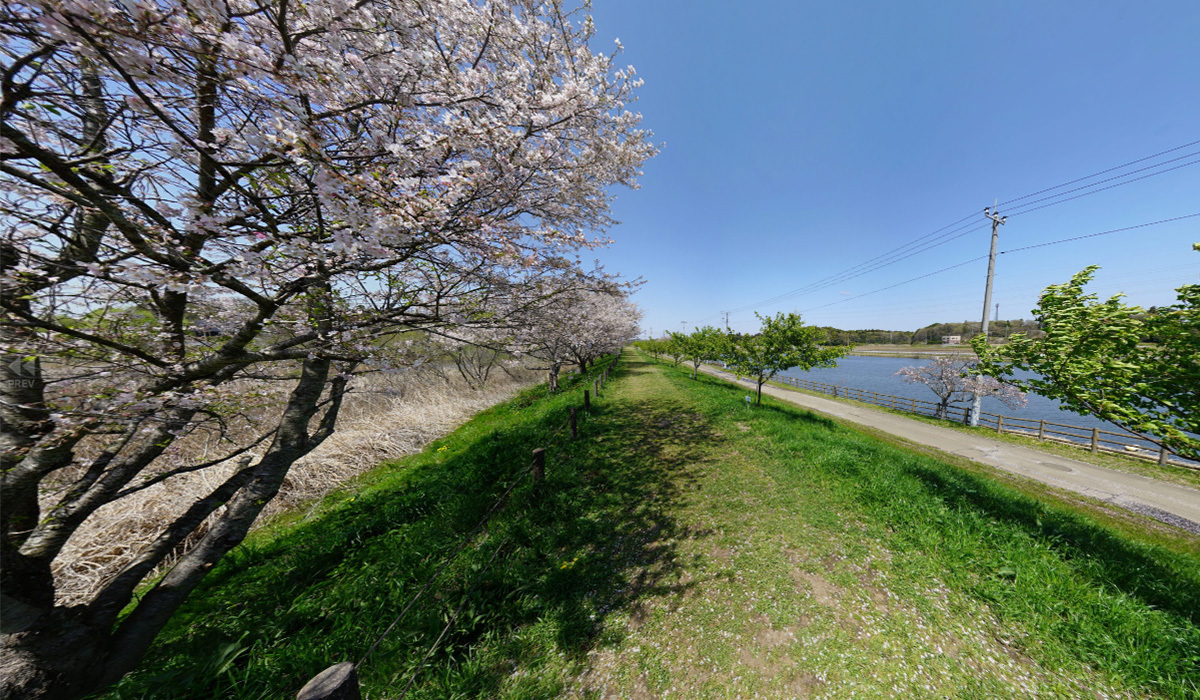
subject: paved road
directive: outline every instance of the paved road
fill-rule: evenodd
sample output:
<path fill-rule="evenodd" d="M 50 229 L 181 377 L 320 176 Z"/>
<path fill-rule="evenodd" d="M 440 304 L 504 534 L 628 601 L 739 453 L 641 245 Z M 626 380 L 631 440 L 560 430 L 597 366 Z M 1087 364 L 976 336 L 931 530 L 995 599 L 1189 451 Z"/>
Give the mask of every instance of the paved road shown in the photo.
<path fill-rule="evenodd" d="M 1162 521 L 1200 536 L 1200 490 L 1101 467 L 979 435 L 945 428 L 881 411 L 770 386 L 763 386 L 764 393 L 819 412 L 866 426 L 1054 486 L 1082 494 Z M 733 375 L 713 367 L 703 367 L 702 371 L 735 382 Z"/>

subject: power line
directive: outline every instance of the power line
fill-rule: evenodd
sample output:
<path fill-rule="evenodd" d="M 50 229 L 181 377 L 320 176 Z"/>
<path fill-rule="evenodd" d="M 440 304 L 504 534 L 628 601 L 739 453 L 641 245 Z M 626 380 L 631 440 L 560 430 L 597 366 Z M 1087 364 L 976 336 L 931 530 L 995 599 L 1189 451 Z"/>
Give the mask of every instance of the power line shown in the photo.
<path fill-rule="evenodd" d="M 756 302 L 731 309 L 728 313 L 738 313 L 810 293 L 878 270 L 987 227 L 964 224 L 977 215 L 971 214 L 957 221 L 875 257 L 793 290 Z M 1093 194 L 1199 163 L 1199 159 L 1156 171 L 1164 165 L 1200 155 L 1200 150 L 1151 165 L 1019 205 L 1010 216 L 1025 214 Z M 1099 171 L 1095 173 L 1008 200 L 1000 206 L 1019 202 L 1112 172 L 1200 144 L 1199 140 L 1182 145 Z M 722 312 L 705 317 L 701 321 L 719 317 Z M 1105 187 L 1095 188 L 1098 184 L 1119 181 Z M 1148 171 L 1153 171 L 1135 178 L 1129 176 Z M 1029 206 L 1046 201 L 1040 206 Z M 1063 195 L 1081 192 L 1069 197 Z"/>
<path fill-rule="evenodd" d="M 825 281 L 812 284 L 757 303 L 733 309 L 735 313 L 752 309 L 767 304 L 785 300 L 832 286 L 836 284 L 854 279 L 907 259 L 926 251 L 980 230 L 986 229 L 987 225 L 979 225 L 964 230 L 960 227 L 946 233 L 922 247 L 897 257 L 882 261 L 865 269 L 848 274 L 849 270 L 830 277 Z"/>
<path fill-rule="evenodd" d="M 855 278 L 902 260 L 929 249 L 958 238 L 980 228 L 962 231 L 964 227 L 958 225 L 975 217 L 974 213 L 941 228 L 873 258 L 794 290 L 757 302 L 732 309 L 724 314 L 737 313 L 780 301 L 831 286 L 840 282 Z M 924 247 L 892 260 L 882 260 L 889 256 L 918 244 L 940 233 L 943 234 Z M 705 317 L 703 320 L 718 317 L 720 313 Z M 868 269 L 858 270 L 865 267 Z"/>
<path fill-rule="evenodd" d="M 924 240 L 973 218 L 975 214 L 971 214 L 920 238 L 893 249 L 871 259 L 863 262 L 798 289 L 778 296 L 783 299 L 794 294 L 801 293 L 810 287 L 814 287 L 828 281 L 833 282 L 841 281 L 839 278 L 846 274 L 854 272 L 860 268 L 868 266 L 873 263 L 912 246 Z M 953 233 L 959 229 L 954 230 L 942 235 L 944 236 Z M 745 310 L 743 307 L 735 310 Z M 773 298 L 769 301 L 777 300 Z"/>
<path fill-rule="evenodd" d="M 965 317 L 976 312 L 977 300 L 968 298 L 966 292 L 974 291 L 978 283 L 974 280 L 969 284 L 963 284 L 942 290 L 935 296 L 891 304 L 876 304 L 838 313 L 838 319 L 849 319 L 867 317 L 876 318 L 882 315 L 893 315 L 897 313 L 940 312 L 944 315 Z M 1097 293 L 1120 292 L 1131 294 L 1167 292 L 1174 290 L 1180 283 L 1179 276 L 1146 278 L 1123 282 L 1117 281 L 1118 275 L 1097 280 L 1090 284 L 1088 289 Z M 1046 284 L 1032 284 L 998 288 L 993 300 L 1005 306 L 1022 306 L 1028 298 L 1038 296 L 1044 289 Z M 816 325 L 830 325 L 823 322 Z M 960 296 L 955 291 L 964 292 Z"/>
<path fill-rule="evenodd" d="M 949 306 L 967 308 L 977 306 L 977 301 L 969 297 L 971 291 L 976 291 L 977 281 L 973 279 L 946 286 L 939 286 L 935 294 L 871 305 L 869 310 L 847 312 L 842 315 L 853 316 L 876 315 L 882 312 L 901 311 L 932 311 Z M 1200 270 L 1200 263 L 1166 268 L 1152 268 L 1124 273 L 1107 274 L 1090 285 L 1098 290 L 1126 287 L 1144 291 L 1164 290 L 1168 284 L 1172 288 L 1179 285 L 1185 270 L 1189 273 Z M 998 288 L 994 300 L 1009 304 L 1029 294 L 1040 292 L 1046 285 L 1042 283 L 1024 283 Z M 1175 274 L 1159 274 L 1157 273 L 1175 272 Z"/>
<path fill-rule="evenodd" d="M 1055 199 L 1055 200 L 1041 206 L 1021 209 L 1019 206 L 1017 211 L 1008 215 L 1015 216 L 1027 213 L 1073 200 L 1085 196 L 1103 191 L 1172 171 L 1195 164 L 1200 163 L 1200 159 L 1198 159 L 1169 168 L 1164 169 L 1149 173 L 1140 177 L 1129 179 L 1101 188 L 1089 191 L 1070 197 L 1059 199 L 1058 198 L 1064 195 L 1076 192 L 1082 189 L 1087 189 L 1106 182 L 1110 182 L 1115 179 L 1128 178 L 1128 176 L 1165 165 L 1182 159 L 1189 158 L 1200 155 L 1200 150 L 1157 164 L 1129 172 L 1113 178 L 1109 178 L 1080 188 L 1076 188 L 1048 197 L 1029 202 L 1030 205 L 1046 201 L 1050 199 Z M 827 284 L 823 284 L 815 283 L 806 287 L 782 295 L 767 302 L 762 302 L 746 308 L 753 308 L 764 303 L 769 303 L 775 301 L 780 301 L 800 294 L 825 288 L 837 282 L 846 281 L 906 259 L 925 251 L 957 239 L 974 232 L 987 229 L 988 226 L 985 224 L 969 228 L 960 226 L 959 228 L 949 231 L 923 247 L 899 257 L 884 261 L 860 272 L 849 275 L 842 273 L 824 279 L 833 280 Z M 1111 171 L 1111 169 L 1096 174 L 1088 177 L 1095 177 L 1096 175 Z M 1065 183 L 1057 187 L 1061 187 L 1071 183 Z M 1182 146 L 1172 150 L 1179 150 Z M 1031 195 L 1017 199 L 1024 199 Z M 744 308 L 737 310 L 747 310 Z M 922 238 L 928 238 L 928 236 Z"/>
<path fill-rule="evenodd" d="M 1196 217 L 1200 217 L 1200 213 L 1186 215 L 1080 236 L 1003 251 L 999 254 L 1015 252 L 1105 235 L 1148 227 Z M 933 276 L 990 257 L 984 255 L 900 282 L 844 299 L 805 309 L 800 313 L 803 313 L 847 302 Z"/>
<path fill-rule="evenodd" d="M 1156 225 L 1198 217 L 1200 213 L 1194 213 L 1186 215 L 1106 231 L 1096 233 L 1073 237 L 1001 251 L 1001 254 L 1015 252 L 1044 247 L 1116 233 L 1143 228 Z"/>
<path fill-rule="evenodd" d="M 922 279 L 946 272 L 953 269 L 988 258 L 988 255 L 978 256 L 978 257 L 949 266 L 936 271 L 924 274 L 907 280 L 874 290 L 823 305 L 808 308 L 801 311 L 801 313 L 823 308 L 834 305 L 839 304 L 907 284 Z"/>
<path fill-rule="evenodd" d="M 1147 156 L 1079 178 L 1012 199 L 999 203 L 998 207 L 1006 207 L 1016 202 L 1080 182 L 1142 162 L 1183 149 L 1200 144 L 1200 140 L 1198 140 Z"/>
<path fill-rule="evenodd" d="M 1200 158 L 1189 162 L 1159 171 L 1150 173 L 1142 176 L 1083 193 L 1036 207 L 1025 209 L 1020 209 L 1009 216 L 1017 216 L 1060 204 L 1086 196 L 1104 191 L 1135 182 L 1200 163 Z M 1189 155 L 1190 156 L 1200 155 L 1200 151 Z M 1142 172 L 1138 170 L 1133 172 Z"/>

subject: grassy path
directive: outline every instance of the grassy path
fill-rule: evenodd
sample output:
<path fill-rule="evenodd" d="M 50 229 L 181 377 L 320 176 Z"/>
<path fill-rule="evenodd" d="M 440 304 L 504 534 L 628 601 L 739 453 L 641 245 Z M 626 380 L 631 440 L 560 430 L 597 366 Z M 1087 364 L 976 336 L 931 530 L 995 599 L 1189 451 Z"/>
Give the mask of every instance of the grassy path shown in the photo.
<path fill-rule="evenodd" d="M 620 397 L 629 413 L 674 400 L 691 406 L 689 425 L 704 420 L 709 440 L 690 468 L 695 487 L 675 504 L 678 519 L 706 536 L 677 543 L 676 557 L 691 563 L 678 582 L 689 587 L 683 595 L 644 598 L 630 620 L 630 636 L 619 649 L 598 653 L 584 683 L 606 695 L 671 694 L 681 697 L 822 696 L 989 697 L 1119 695 L 1152 685 L 1183 684 L 1167 693 L 1185 697 L 1195 692 L 1197 636 L 1195 608 L 1177 607 L 1174 616 L 1145 609 L 1143 594 L 1104 584 L 1113 574 L 1145 590 L 1171 581 L 1130 580 L 1127 569 L 1146 565 L 1137 549 L 1107 538 L 1071 514 L 1051 512 L 1022 496 L 927 459 L 886 446 L 807 413 L 772 405 L 756 411 L 738 403 L 742 390 L 703 383 L 699 391 L 682 375 L 643 368 Z M 1197 550 L 1181 539 L 1180 578 L 1175 581 L 1196 599 Z M 696 445 L 688 435 L 669 436 L 675 425 L 663 423 L 660 440 Z M 1185 642 L 1174 647 L 1151 641 L 1155 627 Z M 1087 555 L 1093 544 L 1106 549 Z"/>
<path fill-rule="evenodd" d="M 1144 467 L 1132 473 L 1055 455 L 1044 450 L 1045 445 L 1032 445 L 997 439 L 993 430 L 965 428 L 954 421 L 921 420 L 901 411 L 892 411 L 855 401 L 840 400 L 769 384 L 762 387 L 764 393 L 813 411 L 906 440 L 916 446 L 926 446 L 1063 490 L 1075 492 L 1108 504 L 1111 510 L 1121 509 L 1157 519 L 1200 537 L 1200 475 L 1178 467 Z M 704 366 L 700 370 L 731 382 L 738 382 L 733 375 L 718 367 Z M 1175 480 L 1157 479 L 1149 475 L 1180 473 Z M 752 390 L 752 386 L 741 380 L 742 390 Z"/>
<path fill-rule="evenodd" d="M 329 500 L 310 521 L 282 525 L 247 547 L 213 578 L 167 635 L 147 669 L 124 683 L 111 697 L 283 697 L 329 663 L 359 658 L 451 548 L 510 482 L 531 446 L 550 444 L 546 481 L 519 485 L 504 510 L 360 669 L 368 698 L 394 697 L 414 677 L 410 698 L 1054 697 L 1200 697 L 1200 545 L 1166 531 L 1123 531 L 934 459 L 899 448 L 783 403 L 746 407 L 741 390 L 709 378 L 693 379 L 629 353 L 572 442 L 553 437 L 583 383 L 549 399 L 528 392 L 512 404 L 487 412 L 418 457 L 379 471 L 355 490 Z M 465 611 L 424 665 L 427 649 L 456 608 Z"/>

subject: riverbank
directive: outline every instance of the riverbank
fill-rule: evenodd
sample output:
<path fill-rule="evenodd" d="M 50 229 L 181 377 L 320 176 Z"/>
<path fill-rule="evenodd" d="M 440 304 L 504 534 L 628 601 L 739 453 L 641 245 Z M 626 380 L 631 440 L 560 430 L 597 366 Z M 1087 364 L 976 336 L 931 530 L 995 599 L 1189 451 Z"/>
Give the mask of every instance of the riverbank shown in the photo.
<path fill-rule="evenodd" d="M 977 357 L 970 345 L 917 346 L 897 344 L 889 345 L 872 344 L 868 345 L 855 346 L 849 354 L 854 355 L 884 357 L 909 358 L 919 359 L 945 356 L 977 358 Z"/>
<path fill-rule="evenodd" d="M 1133 516 L 1119 518 L 1082 500 L 1026 493 L 984 468 L 967 469 L 767 397 L 763 407 L 746 407 L 743 388 L 703 375 L 698 379 L 630 353 L 584 412 L 581 390 L 595 388 L 591 376 L 550 397 L 540 387 L 486 412 L 418 455 L 383 466 L 298 520 L 264 531 L 224 562 L 159 641 L 148 665 L 109 697 L 289 697 L 310 677 L 335 661 L 357 661 L 382 639 L 358 670 L 366 697 L 446 698 L 739 697 L 1072 697 L 1081 695 L 1195 697 L 1200 668 L 1200 547 L 1197 540 Z M 521 481 L 532 447 L 547 447 L 544 482 Z M 570 439 L 565 420 L 570 406 L 578 410 L 578 439 Z M 509 488 L 510 493 L 483 530 L 475 526 Z"/>
<path fill-rule="evenodd" d="M 874 408 L 858 402 L 838 401 L 777 385 L 765 385 L 762 392 L 789 402 L 920 445 L 926 446 L 981 464 L 1025 477 L 1059 489 L 1073 492 L 1128 511 L 1149 517 L 1200 536 L 1200 490 L 1180 484 L 1107 468 L 986 436 L 977 431 L 966 432 Z M 719 368 L 705 365 L 702 370 L 726 381 L 743 386 L 753 386 L 748 380 L 738 380 L 731 374 Z"/>

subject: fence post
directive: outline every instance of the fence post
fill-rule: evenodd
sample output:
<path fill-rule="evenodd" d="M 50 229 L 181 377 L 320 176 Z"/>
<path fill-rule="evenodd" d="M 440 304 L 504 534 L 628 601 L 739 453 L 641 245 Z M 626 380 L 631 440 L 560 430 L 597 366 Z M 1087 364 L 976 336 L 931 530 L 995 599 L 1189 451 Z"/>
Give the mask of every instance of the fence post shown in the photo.
<path fill-rule="evenodd" d="M 1093 428 L 1091 439 L 1091 452 L 1098 452 L 1099 448 L 1099 428 Z"/>
<path fill-rule="evenodd" d="M 1046 422 L 1043 418 L 1039 424 L 1038 440 L 1045 440 L 1045 434 Z"/>
<path fill-rule="evenodd" d="M 598 399 L 600 395 L 600 386 L 599 379 L 595 379 L 593 383 L 593 388 L 594 394 Z"/>
<path fill-rule="evenodd" d="M 362 700 L 354 664 L 350 662 L 342 662 L 328 668 L 310 680 L 299 692 L 296 696 L 297 700 Z"/>
<path fill-rule="evenodd" d="M 1168 451 L 1166 447 L 1160 447 L 1160 451 L 1158 459 L 1158 464 L 1165 466 L 1168 462 Z"/>
<path fill-rule="evenodd" d="M 997 426 L 996 430 L 998 434 L 1003 433 L 1003 427 L 1004 415 L 997 415 Z"/>
<path fill-rule="evenodd" d="M 972 407 L 968 406 L 969 407 L 963 408 L 964 412 L 963 421 L 964 425 L 969 425 L 970 421 L 970 416 L 972 411 Z"/>
<path fill-rule="evenodd" d="M 911 412 L 916 413 L 917 413 L 916 399 L 912 399 Z"/>
<path fill-rule="evenodd" d="M 569 425 L 571 438 L 574 439 L 578 437 L 577 426 L 577 413 L 575 407 L 569 407 Z"/>
<path fill-rule="evenodd" d="M 544 448 L 535 448 L 532 453 L 532 477 L 535 482 L 543 480 L 545 476 L 545 452 Z"/>
<path fill-rule="evenodd" d="M 585 389 L 583 393 L 583 404 L 584 410 L 590 410 L 590 401 L 589 390 Z"/>
<path fill-rule="evenodd" d="M 833 395 L 836 399 L 838 396 L 838 387 L 834 385 L 833 390 Z"/>

